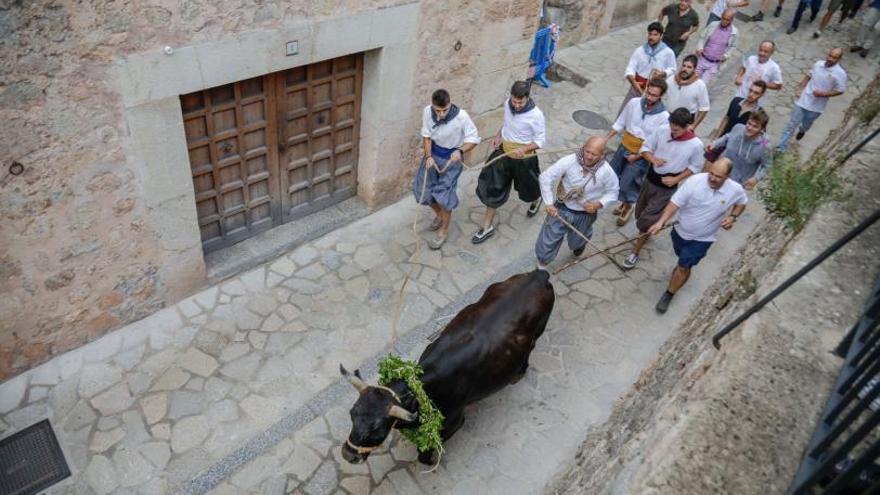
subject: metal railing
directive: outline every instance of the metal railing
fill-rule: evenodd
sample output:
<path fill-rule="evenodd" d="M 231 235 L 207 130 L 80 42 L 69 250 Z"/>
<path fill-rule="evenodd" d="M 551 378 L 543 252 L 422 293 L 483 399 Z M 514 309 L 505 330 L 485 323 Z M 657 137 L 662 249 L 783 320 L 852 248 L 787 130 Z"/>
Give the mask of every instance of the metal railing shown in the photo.
<path fill-rule="evenodd" d="M 845 360 L 830 397 L 789 491 L 791 495 L 815 495 L 880 493 L 880 467 L 877 463 L 880 456 L 880 397 L 880 278 L 869 296 L 865 310 L 860 319 L 849 331 L 834 352 Z"/>

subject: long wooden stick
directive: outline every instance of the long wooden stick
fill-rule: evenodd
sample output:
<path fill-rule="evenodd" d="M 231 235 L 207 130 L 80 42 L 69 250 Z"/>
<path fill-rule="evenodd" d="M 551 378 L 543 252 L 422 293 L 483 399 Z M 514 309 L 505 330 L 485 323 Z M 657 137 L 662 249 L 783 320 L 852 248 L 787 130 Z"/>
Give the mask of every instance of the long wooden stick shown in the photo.
<path fill-rule="evenodd" d="M 650 234 L 646 232 L 632 238 L 626 239 L 603 250 L 575 259 L 552 273 L 555 275 L 571 267 L 597 255 L 616 254 L 611 252 L 612 250 L 629 243 L 634 242 L 643 237 Z M 659 232 L 667 229 L 678 223 L 676 221 L 661 228 Z"/>
<path fill-rule="evenodd" d="M 575 233 L 580 237 L 585 240 L 590 247 L 594 249 L 597 253 L 601 253 L 619 269 L 623 273 L 627 272 L 613 257 L 602 249 L 595 245 L 589 238 L 568 222 L 561 216 L 556 216 L 557 221 L 558 220 Z"/>

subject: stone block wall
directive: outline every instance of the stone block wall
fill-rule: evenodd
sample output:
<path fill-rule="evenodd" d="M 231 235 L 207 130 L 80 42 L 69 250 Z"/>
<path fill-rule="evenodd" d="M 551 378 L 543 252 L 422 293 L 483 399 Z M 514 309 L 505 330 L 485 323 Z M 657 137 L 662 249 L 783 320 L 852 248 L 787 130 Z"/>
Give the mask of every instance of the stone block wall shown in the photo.
<path fill-rule="evenodd" d="M 120 77 L 119 66 L 172 46 L 178 55 L 190 48 L 273 35 L 296 26 L 326 25 L 336 18 L 408 6 L 418 9 L 415 26 L 391 25 L 388 29 L 414 29 L 413 57 L 376 76 L 366 91 L 386 91 L 394 96 L 407 118 L 378 124 L 363 134 L 380 134 L 371 146 L 386 160 L 361 170 L 359 195 L 373 208 L 395 201 L 408 187 L 418 147 L 419 111 L 436 87 L 447 87 L 457 102 L 472 112 L 481 128 L 489 123 L 497 129 L 497 112 L 512 81 L 525 76 L 532 35 L 538 24 L 541 0 L 453 0 L 449 2 L 418 2 L 394 0 L 345 1 L 205 0 L 139 2 L 98 0 L 73 3 L 54 0 L 14 1 L 0 2 L 0 113 L 2 120 L 0 177 L 14 161 L 24 166 L 24 174 L 0 180 L 0 381 L 178 300 L 206 283 L 204 261 L 193 220 L 194 208 L 188 195 L 157 199 L 159 182 L 147 183 L 146 176 L 162 176 L 173 154 L 164 140 L 143 141 L 144 132 L 166 127 L 168 133 L 182 135 L 181 122 L 163 119 L 175 104 L 175 98 L 144 102 L 137 120 L 126 114 L 133 93 L 150 95 L 150 87 L 181 83 L 174 73 L 143 72 Z M 394 95 L 397 78 L 412 81 L 407 92 Z M 395 59 L 392 50 L 377 50 L 366 56 Z M 181 77 L 189 62 L 181 58 Z"/>

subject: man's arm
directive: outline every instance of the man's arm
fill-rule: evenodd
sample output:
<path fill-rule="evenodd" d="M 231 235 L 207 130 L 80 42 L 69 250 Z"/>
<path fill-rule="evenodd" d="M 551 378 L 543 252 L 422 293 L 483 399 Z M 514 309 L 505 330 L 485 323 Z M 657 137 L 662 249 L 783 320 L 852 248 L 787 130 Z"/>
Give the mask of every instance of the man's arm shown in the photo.
<path fill-rule="evenodd" d="M 721 227 L 726 230 L 731 229 L 739 216 L 741 215 L 744 210 L 746 205 L 744 203 L 734 205 L 730 214 L 722 220 Z"/>
<path fill-rule="evenodd" d="M 704 119 L 708 113 L 708 110 L 699 110 L 697 113 L 694 124 L 693 125 L 693 129 L 696 130 L 696 129 Z"/>
<path fill-rule="evenodd" d="M 745 72 L 745 67 L 742 65 L 739 69 L 734 81 L 737 86 L 741 85 L 743 83 L 743 79 Z"/>
<path fill-rule="evenodd" d="M 680 183 L 695 173 L 690 168 L 686 168 L 683 172 L 679 174 L 674 176 L 670 176 L 662 177 L 661 180 L 667 187 L 671 187 L 676 185 Z"/>
<path fill-rule="evenodd" d="M 811 75 L 810 74 L 806 74 L 802 79 L 795 94 L 798 98 L 800 97 L 803 91 L 810 80 L 811 79 Z M 768 85 L 768 89 L 770 87 L 769 83 Z"/>
<path fill-rule="evenodd" d="M 541 197 L 545 205 L 545 210 L 552 216 L 557 216 L 558 212 L 555 206 L 555 190 L 554 185 L 561 179 L 565 172 L 567 165 L 564 157 L 545 170 L 539 176 L 539 185 L 541 193 Z"/>
<path fill-rule="evenodd" d="M 656 223 L 649 227 L 647 233 L 651 235 L 656 235 L 679 209 L 678 205 L 677 205 L 671 201 L 666 205 L 660 217 Z"/>

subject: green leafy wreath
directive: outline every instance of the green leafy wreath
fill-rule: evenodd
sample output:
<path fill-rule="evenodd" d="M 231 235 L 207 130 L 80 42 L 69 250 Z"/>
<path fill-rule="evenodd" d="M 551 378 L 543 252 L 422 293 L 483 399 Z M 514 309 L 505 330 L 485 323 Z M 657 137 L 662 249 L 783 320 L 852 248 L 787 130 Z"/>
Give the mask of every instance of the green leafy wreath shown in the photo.
<path fill-rule="evenodd" d="M 444 421 L 444 416 L 435 406 L 424 390 L 420 377 L 424 372 L 420 365 L 413 361 L 389 354 L 379 362 L 379 383 L 383 386 L 387 386 L 396 380 L 404 380 L 419 404 L 418 418 L 420 425 L 415 429 L 403 429 L 399 430 L 403 436 L 416 445 L 420 452 L 425 452 L 436 449 L 439 453 L 443 451 L 442 442 L 440 434 Z"/>

